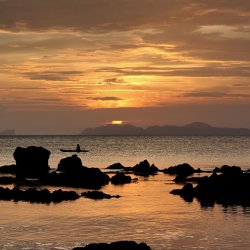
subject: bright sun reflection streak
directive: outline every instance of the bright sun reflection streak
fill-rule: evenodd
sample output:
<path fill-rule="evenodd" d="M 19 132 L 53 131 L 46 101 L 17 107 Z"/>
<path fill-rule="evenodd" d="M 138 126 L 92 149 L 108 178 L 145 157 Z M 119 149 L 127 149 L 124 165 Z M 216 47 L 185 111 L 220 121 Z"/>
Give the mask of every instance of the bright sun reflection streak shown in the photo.
<path fill-rule="evenodd" d="M 122 125 L 123 123 L 123 121 L 119 120 L 113 120 L 112 123 L 114 125 Z"/>

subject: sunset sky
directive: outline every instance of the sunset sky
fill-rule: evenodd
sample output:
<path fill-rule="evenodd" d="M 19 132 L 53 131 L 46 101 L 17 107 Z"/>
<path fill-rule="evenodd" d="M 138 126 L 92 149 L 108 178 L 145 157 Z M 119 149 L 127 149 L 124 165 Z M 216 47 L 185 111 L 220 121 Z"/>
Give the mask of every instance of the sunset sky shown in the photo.
<path fill-rule="evenodd" d="M 160 125 L 166 124 L 181 125 L 195 121 L 201 121 L 217 126 L 250 127 L 250 0 L 211 0 L 207 1 L 181 0 L 0 0 L 0 130 L 14 128 L 19 134 L 75 134 L 86 128 L 107 124 L 113 120 L 122 121 L 139 126 Z"/>

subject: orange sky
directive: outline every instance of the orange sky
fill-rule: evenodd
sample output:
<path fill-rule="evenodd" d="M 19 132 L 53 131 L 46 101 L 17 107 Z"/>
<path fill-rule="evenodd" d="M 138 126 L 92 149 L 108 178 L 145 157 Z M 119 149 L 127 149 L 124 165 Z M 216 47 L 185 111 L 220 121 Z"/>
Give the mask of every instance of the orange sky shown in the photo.
<path fill-rule="evenodd" d="M 126 120 L 126 122 L 141 126 L 157 124 L 183 124 L 194 121 L 203 121 L 215 125 L 239 127 L 250 127 L 249 109 L 250 105 L 250 2 L 246 0 L 228 0 L 206 1 L 180 0 L 76 0 L 0 0 L 0 129 L 15 128 L 18 133 L 76 133 L 89 126 L 99 126 L 113 120 Z"/>

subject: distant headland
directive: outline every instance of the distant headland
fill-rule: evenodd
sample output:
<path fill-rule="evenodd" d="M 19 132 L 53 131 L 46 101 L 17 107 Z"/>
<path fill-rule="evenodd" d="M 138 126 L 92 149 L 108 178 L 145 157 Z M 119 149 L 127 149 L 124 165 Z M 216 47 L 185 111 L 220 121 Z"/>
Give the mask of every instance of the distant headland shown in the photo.
<path fill-rule="evenodd" d="M 195 122 L 182 126 L 169 125 L 159 126 L 152 126 L 145 128 L 143 128 L 128 124 L 120 125 L 114 124 L 110 124 L 94 128 L 88 128 L 82 131 L 81 135 L 147 135 L 154 135 L 159 136 L 163 135 L 176 136 L 218 136 L 231 136 L 250 135 L 250 129 L 244 128 L 215 127 L 205 123 L 199 122 Z"/>
<path fill-rule="evenodd" d="M 0 135 L 15 135 L 15 130 L 13 129 L 5 129 L 7 130 L 0 131 Z"/>

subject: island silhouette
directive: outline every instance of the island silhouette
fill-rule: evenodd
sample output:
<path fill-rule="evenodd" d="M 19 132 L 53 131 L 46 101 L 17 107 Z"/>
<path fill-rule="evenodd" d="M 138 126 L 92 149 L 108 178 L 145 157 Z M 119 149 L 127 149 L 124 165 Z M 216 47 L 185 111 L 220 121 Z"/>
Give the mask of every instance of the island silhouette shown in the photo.
<path fill-rule="evenodd" d="M 95 128 L 88 128 L 82 131 L 80 135 L 132 135 L 130 136 L 137 135 L 144 135 L 146 136 L 151 135 L 162 136 L 160 135 L 173 136 L 232 136 L 243 136 L 250 135 L 250 129 L 246 128 L 241 128 L 219 127 L 215 127 L 205 123 L 201 122 L 195 122 L 182 126 L 168 125 L 158 126 L 160 125 L 151 126 L 145 128 L 139 127 L 129 124 L 120 125 L 114 124 L 109 124 L 104 126 L 100 126 Z"/>

